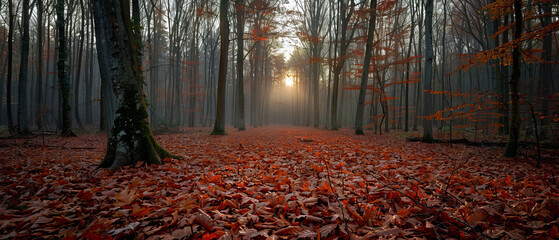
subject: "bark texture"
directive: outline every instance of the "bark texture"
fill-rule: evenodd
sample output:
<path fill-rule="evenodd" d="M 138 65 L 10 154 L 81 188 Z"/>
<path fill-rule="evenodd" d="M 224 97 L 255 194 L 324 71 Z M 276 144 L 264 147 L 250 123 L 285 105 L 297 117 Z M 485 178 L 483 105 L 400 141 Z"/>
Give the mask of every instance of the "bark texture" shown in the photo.
<path fill-rule="evenodd" d="M 243 15 L 244 11 L 241 6 L 237 6 L 236 13 L 237 27 L 237 65 L 236 69 L 237 73 L 237 83 L 238 111 L 238 129 L 242 131 L 247 129 L 246 128 L 245 118 L 244 87 L 244 41 L 243 37 L 244 33 L 244 22 Z"/>
<path fill-rule="evenodd" d="M 370 16 L 368 27 L 368 32 L 365 53 L 363 66 L 363 70 L 361 78 L 361 84 L 358 98 L 358 102 L 355 123 L 355 134 L 360 135 L 364 135 L 363 128 L 363 121 L 365 101 L 366 89 L 368 81 L 369 69 L 371 60 L 373 44 L 374 33 L 376 21 L 376 14 L 377 0 L 371 0 L 370 11 Z"/>
<path fill-rule="evenodd" d="M 431 90 L 432 81 L 432 77 L 433 53 L 433 46 L 432 41 L 433 33 L 432 29 L 433 13 L 433 0 L 427 0 L 425 10 L 426 15 L 425 18 L 425 61 L 423 77 L 424 85 L 424 90 Z M 422 142 L 433 143 L 432 128 L 432 120 L 425 118 L 423 121 L 423 126 L 424 130 Z M 432 94 L 428 92 L 424 92 L 424 117 L 432 115 Z"/>
<path fill-rule="evenodd" d="M 71 111 L 69 100 L 70 88 L 70 82 L 68 77 L 66 61 L 68 57 L 68 53 L 65 30 L 65 23 L 64 14 L 65 4 L 64 0 L 57 0 L 56 5 L 56 10 L 57 18 L 56 23 L 58 34 L 58 59 L 57 64 L 58 72 L 59 100 L 61 112 L 60 126 L 60 136 L 66 137 L 75 136 L 72 130 Z"/>
<path fill-rule="evenodd" d="M 227 67 L 228 56 L 229 40 L 229 25 L 227 17 L 227 14 L 229 2 L 228 0 L 220 0 L 220 30 L 221 40 L 220 61 L 219 65 L 218 86 L 217 98 L 216 115 L 216 119 L 212 133 L 212 135 L 225 135 L 225 94 Z"/>
<path fill-rule="evenodd" d="M 135 34 L 135 29 L 139 29 L 139 25 L 130 21 L 130 2 L 126 0 L 94 0 L 93 4 L 96 32 L 101 34 L 97 35 L 98 46 L 102 45 L 99 54 L 102 76 L 111 78 L 103 80 L 113 85 L 112 90 L 119 100 L 114 122 L 109 137 L 106 155 L 100 166 L 104 168 L 116 168 L 127 165 L 134 165 L 139 162 L 144 162 L 148 164 L 162 164 L 161 159 L 165 157 L 176 157 L 161 147 L 154 138 L 149 126 L 147 108 L 143 88 L 144 83 L 139 58 L 141 42 L 139 35 Z"/>

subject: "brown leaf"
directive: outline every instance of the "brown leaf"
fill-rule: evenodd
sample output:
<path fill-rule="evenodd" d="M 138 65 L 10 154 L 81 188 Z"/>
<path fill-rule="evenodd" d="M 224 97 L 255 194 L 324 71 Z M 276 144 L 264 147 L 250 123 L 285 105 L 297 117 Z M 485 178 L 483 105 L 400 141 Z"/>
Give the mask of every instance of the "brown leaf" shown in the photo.
<path fill-rule="evenodd" d="M 426 221 L 425 226 L 426 228 L 431 229 L 429 228 L 434 228 L 435 226 L 431 223 L 428 221 Z"/>
<path fill-rule="evenodd" d="M 282 229 L 280 229 L 274 232 L 274 235 L 284 236 L 285 235 L 293 235 L 297 234 L 302 231 L 303 231 L 303 228 L 299 226 L 289 226 Z"/>
<path fill-rule="evenodd" d="M 255 229 L 248 229 L 244 228 L 239 231 L 240 236 L 241 235 L 244 236 L 243 239 L 249 239 L 259 237 L 264 237 L 268 238 L 268 232 L 271 230 L 267 229 L 266 229 L 259 231 Z"/>
<path fill-rule="evenodd" d="M 331 224 L 323 226 L 320 229 L 320 236 L 323 237 L 328 237 L 338 226 L 338 224 Z"/>
<path fill-rule="evenodd" d="M 303 238 L 315 239 L 317 237 L 317 233 L 310 230 L 306 230 L 299 232 L 299 233 L 297 237 L 298 239 Z"/>
<path fill-rule="evenodd" d="M 323 224 L 324 222 L 325 221 L 321 218 L 310 215 L 300 215 L 296 217 L 295 216 L 294 220 L 299 222 L 303 222 L 305 224 L 311 223 L 318 224 Z"/>
<path fill-rule="evenodd" d="M 211 217 L 205 212 L 201 209 L 197 209 L 195 213 L 194 214 L 194 221 L 202 226 L 205 230 L 209 232 L 213 232 L 214 231 L 212 225 L 213 225 L 213 221 Z"/>
<path fill-rule="evenodd" d="M 396 227 L 394 228 L 392 228 L 375 232 L 375 234 L 383 236 L 393 235 L 397 235 L 403 232 L 400 228 Z"/>
<path fill-rule="evenodd" d="M 350 215 L 359 225 L 360 226 L 364 226 L 365 223 L 364 222 L 363 218 L 358 213 L 354 211 L 349 207 L 346 205 L 344 205 L 346 209 Z"/>
<path fill-rule="evenodd" d="M 517 229 L 513 229 L 515 230 L 506 231 L 505 233 L 512 239 L 518 240 L 522 240 L 526 239 L 524 231 Z"/>
<path fill-rule="evenodd" d="M 474 226 L 478 225 L 480 221 L 482 221 L 486 218 L 486 214 L 483 212 L 478 212 L 470 215 L 466 218 L 467 222 L 473 226 Z"/>
<path fill-rule="evenodd" d="M 270 235 L 270 236 L 265 239 L 268 240 L 276 240 L 280 239 L 280 237 L 276 235 Z"/>
<path fill-rule="evenodd" d="M 118 206 L 129 205 L 135 201 L 139 196 L 136 192 L 135 190 L 131 190 L 125 189 L 119 193 L 115 194 L 115 198 L 121 203 L 117 202 L 113 205 Z"/>

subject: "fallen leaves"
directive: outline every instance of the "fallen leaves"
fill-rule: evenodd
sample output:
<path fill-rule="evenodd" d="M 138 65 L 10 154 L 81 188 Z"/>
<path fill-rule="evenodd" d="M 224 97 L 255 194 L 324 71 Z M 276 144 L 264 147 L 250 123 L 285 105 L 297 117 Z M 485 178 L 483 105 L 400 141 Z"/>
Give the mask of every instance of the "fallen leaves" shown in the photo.
<path fill-rule="evenodd" d="M 326 131 L 311 129 L 286 129 L 270 127 L 242 132 L 231 130 L 229 135 L 217 138 L 204 133 L 161 135 L 156 137 L 164 147 L 184 157 L 183 161 L 166 159 L 163 166 L 126 167 L 116 170 L 96 169 L 104 153 L 103 135 L 80 136 L 75 143 L 53 137 L 49 142 L 80 146 L 90 142 L 88 149 L 41 148 L 39 144 L 18 144 L 1 149 L 0 206 L 0 239 L 62 238 L 71 239 L 240 239 L 333 239 L 338 238 L 367 239 L 390 238 L 496 238 L 533 239 L 558 237 L 559 212 L 558 167 L 553 162 L 539 170 L 527 163 L 506 161 L 497 157 L 499 150 L 404 142 L 387 136 L 354 136 L 350 130 Z M 469 159 L 464 165 L 461 156 Z"/>

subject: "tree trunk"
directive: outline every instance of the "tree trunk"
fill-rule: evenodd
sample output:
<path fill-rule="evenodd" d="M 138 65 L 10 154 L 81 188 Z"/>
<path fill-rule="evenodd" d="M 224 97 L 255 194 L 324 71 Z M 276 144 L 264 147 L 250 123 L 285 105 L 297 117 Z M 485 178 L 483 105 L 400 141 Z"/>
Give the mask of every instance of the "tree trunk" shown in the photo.
<path fill-rule="evenodd" d="M 549 117 L 550 113 L 549 103 L 548 98 L 552 93 L 553 88 L 552 69 L 552 65 L 551 58 L 553 54 L 552 51 L 553 38 L 552 37 L 553 34 L 550 31 L 543 39 L 543 48 L 542 57 L 543 61 L 541 64 L 540 71 L 539 88 L 541 92 L 540 98 L 542 103 L 542 115 L 545 117 L 541 119 L 541 133 L 540 135 L 542 139 L 546 139 L 550 137 L 548 133 L 551 131 L 546 131 L 549 125 L 552 121 L 552 118 Z M 552 9 L 551 2 L 542 3 L 543 6 L 541 7 L 545 16 L 541 18 L 542 28 L 546 27 L 552 23 L 551 11 Z"/>
<path fill-rule="evenodd" d="M 8 125 L 9 130 L 13 133 L 16 130 L 13 123 L 11 100 L 12 96 L 11 91 L 12 93 L 12 86 L 13 56 L 13 46 L 14 24 L 15 26 L 14 19 L 15 17 L 13 11 L 13 5 L 12 1 L 8 1 L 9 15 L 9 21 L 8 44 L 8 53 L 7 62 L 8 60 L 7 85 L 6 87 L 7 91 L 6 95 L 7 101 L 7 106 L 6 104 L 7 109 Z"/>
<path fill-rule="evenodd" d="M 79 109 L 80 109 L 79 104 L 80 79 L 81 73 L 81 69 L 83 52 L 85 36 L 84 32 L 85 28 L 85 21 L 83 18 L 81 21 L 80 38 L 80 42 L 78 48 L 79 48 L 78 53 L 78 57 L 75 68 L 76 67 L 77 68 L 75 77 L 74 96 L 74 109 L 75 119 L 77 124 L 80 129 L 83 129 L 83 125 L 80 118 Z M 80 4 L 81 8 L 81 14 L 85 14 L 84 4 L 83 2 Z"/>
<path fill-rule="evenodd" d="M 23 33 L 21 43 L 21 59 L 19 76 L 18 95 L 18 133 L 25 135 L 30 134 L 28 123 L 29 123 L 28 114 L 28 104 L 29 102 L 27 94 L 28 72 L 29 43 L 29 0 L 23 0 L 22 17 L 22 25 Z"/>
<path fill-rule="evenodd" d="M 316 0 L 306 1 L 305 6 L 309 17 L 306 20 L 306 25 L 310 33 L 310 87 L 309 104 L 312 100 L 313 126 L 317 129 L 320 125 L 320 107 L 319 103 L 320 95 L 319 87 L 320 79 L 321 61 L 320 59 L 321 55 L 322 41 L 320 35 L 323 23 L 323 5 L 322 1 Z M 313 99 L 310 99 L 311 95 Z"/>
<path fill-rule="evenodd" d="M 432 29 L 433 7 L 433 0 L 427 0 L 425 10 L 426 15 L 425 18 L 425 62 L 423 79 L 424 83 L 424 90 L 432 90 L 431 87 L 432 77 L 433 51 L 432 38 L 433 34 Z M 428 116 L 432 115 L 432 94 L 426 91 L 424 94 L 424 105 L 423 114 L 425 118 L 423 121 L 423 126 L 424 130 L 423 137 L 422 141 L 430 143 L 433 142 L 432 129 L 432 120 L 428 119 Z"/>
<path fill-rule="evenodd" d="M 347 14 L 346 11 L 348 6 L 346 5 L 345 1 L 340 1 L 339 11 L 341 23 L 340 24 L 339 34 L 341 35 L 340 42 L 340 52 L 336 59 L 335 59 L 334 78 L 332 97 L 331 110 L 331 130 L 339 130 L 338 115 L 338 92 L 339 88 L 340 76 L 344 66 L 347 56 L 347 49 L 355 31 L 355 28 L 352 28 L 350 34 L 346 36 L 346 31 L 348 28 L 349 22 L 352 17 L 353 13 L 354 5 L 352 0 L 352 6 L 349 7 L 349 11 Z"/>
<path fill-rule="evenodd" d="M 404 122 L 405 122 L 404 130 L 405 132 L 409 132 L 409 84 L 411 74 L 410 73 L 411 69 L 410 66 L 411 64 L 409 60 L 406 64 L 406 71 L 405 102 L 405 118 Z M 407 56 L 408 60 L 411 57 L 412 43 L 415 38 L 414 34 L 415 32 L 415 21 L 414 16 L 416 15 L 412 13 L 411 16 L 411 27 Z"/>
<path fill-rule="evenodd" d="M 506 82 L 509 75 L 509 66 L 504 66 L 501 61 L 500 72 L 501 77 L 500 92 L 501 96 L 500 107 L 500 113 L 503 115 L 499 119 L 500 123 L 504 125 L 498 129 L 500 134 L 509 134 L 509 102 L 509 84 Z M 502 35 L 502 45 L 507 44 L 509 34 L 507 29 Z M 509 18 L 506 14 L 503 18 L 503 26 L 507 26 L 509 22 Z"/>
<path fill-rule="evenodd" d="M 6 81 L 5 76 L 7 69 L 7 57 L 6 55 L 6 59 L 0 66 L 0 99 L 4 99 L 4 93 L 5 87 L 4 89 L 5 79 Z M 3 112 L 0 116 L 0 125 L 2 125 L 6 124 L 4 121 L 4 114 Z M 0 47 L 0 52 L 4 52 L 7 41 L 3 43 L 1 49 Z M 0 105 L 0 113 L 2 108 Z"/>
<path fill-rule="evenodd" d="M 358 99 L 357 109 L 355 123 L 355 134 L 362 135 L 364 134 L 363 129 L 364 101 L 365 102 L 366 89 L 368 80 L 369 70 L 371 59 L 373 44 L 373 40 L 376 21 L 376 10 L 377 0 L 371 0 L 369 21 L 367 38 L 366 47 L 363 66 L 363 70 L 361 78 L 361 84 Z"/>
<path fill-rule="evenodd" d="M 97 35 L 97 44 L 103 48 L 98 49 L 100 64 L 106 68 L 101 68 L 101 72 L 106 71 L 111 72 L 102 74 L 103 77 L 112 76 L 104 81 L 114 83 L 114 93 L 120 99 L 116 116 L 107 145 L 107 152 L 100 166 L 106 168 L 116 168 L 126 165 L 134 165 L 140 161 L 149 164 L 162 164 L 161 159 L 165 157 L 176 157 L 161 147 L 156 141 L 149 126 L 147 108 L 143 91 L 144 80 L 141 70 L 141 64 L 137 50 L 141 45 L 141 40 L 138 34 L 140 28 L 139 24 L 132 25 L 130 17 L 130 5 L 128 1 L 108 0 L 93 0 L 93 10 Z"/>
<path fill-rule="evenodd" d="M 67 70 L 66 62 L 68 55 L 68 51 L 66 43 L 65 27 L 64 10 L 64 0 L 57 0 L 56 4 L 56 8 L 57 18 L 56 24 L 58 32 L 58 59 L 57 63 L 58 73 L 59 97 L 61 105 L 59 108 L 62 108 L 61 115 L 61 121 L 60 136 L 68 137 L 71 136 L 75 136 L 71 128 L 72 124 L 71 120 L 69 99 L 70 85 L 66 70 Z"/>
<path fill-rule="evenodd" d="M 227 66 L 229 46 L 229 26 L 227 13 L 228 11 L 229 0 L 220 0 L 220 35 L 221 39 L 220 60 L 219 65 L 218 88 L 217 97 L 216 114 L 216 118 L 212 135 L 225 135 L 225 92 L 227 72 Z"/>
<path fill-rule="evenodd" d="M 43 34 L 44 36 L 43 29 L 44 25 L 43 24 L 43 12 L 44 8 L 43 1 L 37 1 L 37 7 L 38 5 L 37 14 L 38 14 L 37 19 L 37 45 L 38 53 L 37 51 L 38 57 L 37 63 L 38 73 L 37 78 L 36 99 L 37 111 L 36 124 L 38 129 L 41 130 L 43 129 L 43 118 L 44 114 L 42 113 L 43 109 L 43 49 Z"/>
<path fill-rule="evenodd" d="M 515 157 L 517 152 L 518 142 L 520 131 L 520 103 L 519 86 L 521 71 L 521 44 L 514 47 L 512 56 L 513 60 L 512 68 L 512 72 L 510 84 L 511 110 L 511 118 L 510 123 L 509 138 L 503 155 L 506 157 Z M 521 9 L 522 7 L 522 0 L 515 0 L 514 3 L 515 28 L 514 33 L 514 40 L 517 40 L 521 38 L 523 22 L 523 18 Z"/>
<path fill-rule="evenodd" d="M 86 35 L 88 39 L 88 48 L 86 58 L 86 62 L 85 66 L 87 67 L 88 71 L 86 79 L 85 98 L 85 104 L 86 124 L 93 124 L 93 103 L 94 101 L 92 96 L 93 86 L 93 71 L 94 67 L 93 62 L 93 39 L 94 35 L 92 33 L 92 27 L 91 14 L 91 10 L 88 6 L 88 22 L 87 27 L 88 31 Z"/>
<path fill-rule="evenodd" d="M 244 85 L 244 41 L 243 37 L 244 33 L 244 26 L 243 11 L 240 6 L 237 6 L 236 13 L 237 23 L 237 65 L 236 69 L 237 73 L 237 83 L 238 111 L 238 129 L 242 131 L 242 130 L 246 130 L 245 122 Z"/>

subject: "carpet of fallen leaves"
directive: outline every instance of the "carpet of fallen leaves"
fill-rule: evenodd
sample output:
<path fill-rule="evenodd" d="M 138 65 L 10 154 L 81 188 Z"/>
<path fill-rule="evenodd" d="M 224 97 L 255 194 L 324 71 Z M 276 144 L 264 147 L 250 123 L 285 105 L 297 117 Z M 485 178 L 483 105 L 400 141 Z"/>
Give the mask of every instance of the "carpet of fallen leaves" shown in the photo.
<path fill-rule="evenodd" d="M 189 133 L 157 135 L 157 139 L 165 148 L 185 158 L 181 160 L 165 159 L 163 166 L 139 166 L 110 170 L 98 169 L 97 165 L 104 155 L 106 140 L 103 134 L 82 136 L 77 138 L 59 138 L 54 136 L 4 140 L 0 149 L 0 239 L 267 239 L 380 239 L 403 238 L 434 239 L 546 239 L 559 237 L 559 169 L 557 161 L 545 163 L 541 169 L 535 168 L 531 159 L 500 159 L 501 150 L 458 145 L 412 143 L 388 136 L 373 135 L 355 136 L 352 130 L 329 131 L 306 128 L 267 127 L 240 132 L 230 129 L 227 136 L 210 136 L 208 128 Z"/>

